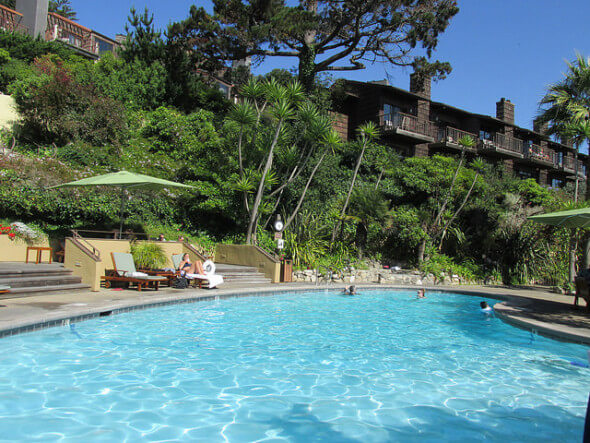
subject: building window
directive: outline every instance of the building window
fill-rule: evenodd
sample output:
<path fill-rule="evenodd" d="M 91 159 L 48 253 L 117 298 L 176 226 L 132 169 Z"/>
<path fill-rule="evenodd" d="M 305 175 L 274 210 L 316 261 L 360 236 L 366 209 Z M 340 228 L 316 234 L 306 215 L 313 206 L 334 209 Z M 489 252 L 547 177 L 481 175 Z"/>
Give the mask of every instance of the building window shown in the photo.
<path fill-rule="evenodd" d="M 522 179 L 527 179 L 532 178 L 536 179 L 536 175 L 537 175 L 535 171 L 530 169 L 521 169 L 517 170 L 517 172 L 518 176 Z"/>
<path fill-rule="evenodd" d="M 99 39 L 97 39 L 98 45 L 98 51 L 101 55 L 106 52 L 113 52 L 113 44 Z"/>
<path fill-rule="evenodd" d="M 393 119 L 393 115 L 399 112 L 400 112 L 400 108 L 386 103 L 383 108 L 384 114 L 386 120 L 391 120 Z"/>
<path fill-rule="evenodd" d="M 479 131 L 479 136 L 480 140 L 490 140 L 492 139 L 492 135 L 490 132 L 483 129 Z"/>
<path fill-rule="evenodd" d="M 555 179 L 555 178 L 551 180 L 551 188 L 557 189 L 562 187 L 563 185 L 563 181 L 559 179 Z"/>

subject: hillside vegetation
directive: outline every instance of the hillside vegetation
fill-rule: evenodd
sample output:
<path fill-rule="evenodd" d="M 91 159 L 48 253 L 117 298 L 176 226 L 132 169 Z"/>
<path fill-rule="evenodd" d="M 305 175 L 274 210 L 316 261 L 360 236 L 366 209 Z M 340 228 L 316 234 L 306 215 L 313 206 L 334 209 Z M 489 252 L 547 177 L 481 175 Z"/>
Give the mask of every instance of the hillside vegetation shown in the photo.
<path fill-rule="evenodd" d="M 22 119 L 9 130 L 1 130 L 3 153 L 0 158 L 0 221 L 26 221 L 40 226 L 52 236 L 63 236 L 71 229 L 111 229 L 118 226 L 119 198 L 107 189 L 47 189 L 53 185 L 98 174 L 125 169 L 196 186 L 198 192 L 133 192 L 127 206 L 127 228 L 170 237 L 182 234 L 207 247 L 216 242 L 252 242 L 273 250 L 271 221 L 280 213 L 286 223 L 286 253 L 301 267 L 313 267 L 321 264 L 338 268 L 369 259 L 421 268 L 424 272 L 451 272 L 475 279 L 493 279 L 507 283 L 539 282 L 559 285 L 567 280 L 567 231 L 530 224 L 525 217 L 537 212 L 567 207 L 570 189 L 552 190 L 541 187 L 533 180 L 519 180 L 478 159 L 469 163 L 452 157 L 401 158 L 389 148 L 378 144 L 378 129 L 369 124 L 363 125 L 356 140 L 344 143 L 333 133 L 328 111 L 337 87 L 317 80 L 312 92 L 307 94 L 289 73 L 276 70 L 261 78 L 235 78 L 244 101 L 237 105 L 229 102 L 202 77 L 186 66 L 172 48 L 158 48 L 160 55 L 147 57 L 137 51 L 105 56 L 97 63 L 81 59 L 58 43 L 47 43 L 14 34 L 0 33 L 0 91 L 15 98 Z"/>

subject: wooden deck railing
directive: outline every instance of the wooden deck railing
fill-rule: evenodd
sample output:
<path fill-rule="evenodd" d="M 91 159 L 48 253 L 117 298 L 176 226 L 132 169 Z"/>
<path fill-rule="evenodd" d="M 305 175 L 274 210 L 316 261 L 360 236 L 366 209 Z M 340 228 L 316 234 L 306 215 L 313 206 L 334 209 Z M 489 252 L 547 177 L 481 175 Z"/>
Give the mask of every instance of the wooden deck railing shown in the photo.
<path fill-rule="evenodd" d="M 433 122 L 418 119 L 416 116 L 399 112 L 391 114 L 384 114 L 381 118 L 380 125 L 386 130 L 392 130 L 398 128 L 410 132 L 423 135 L 434 138 L 436 135 L 436 128 Z"/>
<path fill-rule="evenodd" d="M 552 149 L 534 144 L 532 144 L 525 148 L 525 154 L 528 159 L 535 161 L 539 161 L 550 164 L 555 164 L 555 153 Z"/>
<path fill-rule="evenodd" d="M 459 140 L 466 137 L 470 137 L 472 139 L 477 143 L 478 138 L 475 134 L 464 131 L 451 127 L 444 128 L 439 128 L 437 136 L 437 142 L 445 142 L 450 143 L 459 144 Z"/>
<path fill-rule="evenodd" d="M 92 41 L 91 30 L 79 24 L 54 13 L 48 13 L 47 21 L 46 40 L 59 40 L 72 46 L 74 46 L 89 52 L 95 53 L 98 51 Z"/>
<path fill-rule="evenodd" d="M 18 32 L 25 33 L 29 30 L 25 26 L 20 23 L 23 15 L 7 7 L 0 4 L 0 29 L 7 32 Z"/>

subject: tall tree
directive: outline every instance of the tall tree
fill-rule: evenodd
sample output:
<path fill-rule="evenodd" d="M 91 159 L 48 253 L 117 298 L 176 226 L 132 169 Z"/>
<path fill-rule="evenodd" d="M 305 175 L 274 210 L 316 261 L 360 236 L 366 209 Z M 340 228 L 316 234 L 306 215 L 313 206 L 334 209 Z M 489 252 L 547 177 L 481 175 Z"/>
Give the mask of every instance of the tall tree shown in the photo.
<path fill-rule="evenodd" d="M 540 111 L 537 118 L 540 123 L 549 123 L 549 134 L 554 134 L 568 138 L 574 142 L 575 154 L 576 183 L 574 201 L 578 201 L 578 151 L 581 143 L 584 138 L 590 143 L 585 132 L 590 114 L 590 57 L 585 58 L 578 53 L 575 61 L 567 63 L 568 69 L 563 80 L 550 86 L 547 93 L 540 101 Z M 575 242 L 572 242 L 570 253 L 570 278 L 573 282 L 575 263 Z M 585 243 L 584 258 L 585 267 L 590 266 L 590 237 L 587 236 Z M 586 200 L 590 200 L 590 186 L 586 186 Z"/>
<path fill-rule="evenodd" d="M 70 0 L 49 0 L 48 11 L 56 13 L 62 16 L 71 20 L 77 20 L 77 14 L 72 8 Z"/>
<path fill-rule="evenodd" d="M 192 6 L 187 19 L 174 25 L 176 32 L 170 38 L 182 40 L 209 60 L 238 60 L 253 56 L 260 61 L 269 56 L 294 57 L 298 62 L 299 80 L 309 92 L 318 73 L 329 71 L 346 71 L 365 69 L 365 63 L 383 62 L 396 66 L 413 66 L 426 73 L 442 78 L 451 71 L 450 64 L 441 62 L 429 62 L 423 57 L 411 56 L 416 46 L 421 46 L 429 58 L 437 45 L 439 35 L 445 31 L 451 19 L 459 11 L 456 0 L 301 0 L 292 6 L 283 0 L 213 0 L 215 14 L 211 17 L 204 9 Z"/>
<path fill-rule="evenodd" d="M 379 130 L 371 121 L 360 126 L 357 130 L 359 134 L 360 151 L 357 160 L 348 192 L 341 210 L 340 216 L 335 224 L 333 229 L 330 243 L 333 245 L 339 228 L 345 216 L 355 184 L 362 161 L 366 150 L 370 142 L 379 137 Z"/>

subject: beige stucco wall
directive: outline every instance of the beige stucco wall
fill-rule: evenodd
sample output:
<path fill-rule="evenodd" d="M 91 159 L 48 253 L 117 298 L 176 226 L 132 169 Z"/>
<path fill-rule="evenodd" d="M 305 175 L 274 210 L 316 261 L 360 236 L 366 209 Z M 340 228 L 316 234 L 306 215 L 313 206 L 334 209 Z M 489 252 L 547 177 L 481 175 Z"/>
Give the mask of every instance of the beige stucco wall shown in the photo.
<path fill-rule="evenodd" d="M 27 244 L 19 240 L 10 240 L 9 235 L 0 235 L 0 262 L 26 262 L 26 256 Z M 29 260 L 35 262 L 36 258 L 36 251 L 29 251 Z M 47 262 L 49 254 L 46 250 L 42 254 L 42 258 L 43 262 Z M 34 246 L 49 247 L 49 243 L 46 241 Z"/>
<path fill-rule="evenodd" d="M 19 119 L 19 116 L 16 109 L 16 105 L 13 98 L 11 96 L 2 94 L 0 92 L 0 129 L 7 129 L 11 128 L 12 124 Z"/>
<path fill-rule="evenodd" d="M 240 265 L 255 267 L 274 283 L 280 282 L 280 263 L 276 263 L 258 250 L 254 246 L 246 245 L 218 244 L 216 250 L 215 259 L 220 263 Z"/>

